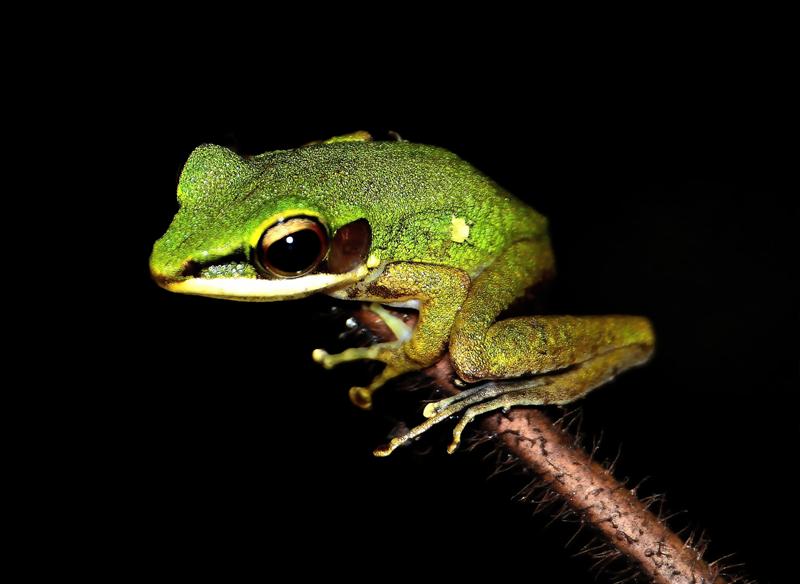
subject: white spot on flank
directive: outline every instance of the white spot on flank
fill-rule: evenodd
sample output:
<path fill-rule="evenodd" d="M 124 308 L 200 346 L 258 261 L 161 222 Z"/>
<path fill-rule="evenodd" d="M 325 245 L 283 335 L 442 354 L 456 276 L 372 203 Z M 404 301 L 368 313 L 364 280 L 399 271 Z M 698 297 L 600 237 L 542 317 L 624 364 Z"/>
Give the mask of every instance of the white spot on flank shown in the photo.
<path fill-rule="evenodd" d="M 452 216 L 451 223 L 451 238 L 454 243 L 464 243 L 469 236 L 470 228 L 463 218 Z"/>

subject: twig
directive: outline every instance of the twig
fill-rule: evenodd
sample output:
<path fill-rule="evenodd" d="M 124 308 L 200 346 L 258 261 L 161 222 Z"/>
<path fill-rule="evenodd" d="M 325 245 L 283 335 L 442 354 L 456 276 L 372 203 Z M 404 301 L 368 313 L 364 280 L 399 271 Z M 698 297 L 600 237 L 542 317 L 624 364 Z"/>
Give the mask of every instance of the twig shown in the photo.
<path fill-rule="evenodd" d="M 601 564 L 624 556 L 645 577 L 658 584 L 732 584 L 721 575 L 722 569 L 718 563 L 708 563 L 701 557 L 705 546 L 692 544 L 692 537 L 685 541 L 667 527 L 665 522 L 647 509 L 652 501 L 638 499 L 635 488 L 630 490 L 612 476 L 612 471 L 593 460 L 589 454 L 577 445 L 574 436 L 553 422 L 541 410 L 530 408 L 515 408 L 507 414 L 490 415 L 481 422 L 483 427 L 496 441 L 547 484 L 551 493 L 580 518 L 581 523 L 593 527 L 595 531 L 608 545 L 603 552 L 595 550 L 594 555 Z M 459 391 L 451 382 L 454 376 L 450 360 L 446 357 L 426 371 L 443 391 L 453 394 Z M 391 337 L 382 321 L 369 311 L 360 311 L 356 317 L 374 334 L 385 339 Z"/>
<path fill-rule="evenodd" d="M 636 490 L 627 488 L 613 477 L 611 471 L 592 459 L 588 453 L 577 445 L 574 437 L 554 424 L 542 411 L 531 408 L 515 408 L 508 413 L 491 415 L 482 421 L 482 426 L 498 442 L 534 473 L 586 524 L 590 525 L 614 549 L 636 566 L 642 574 L 656 584 L 729 584 L 720 574 L 721 567 L 707 563 L 701 556 L 701 552 L 685 542 L 667 527 L 665 519 L 660 519 L 647 509 L 647 505 L 636 496 Z M 436 380 L 438 387 L 450 394 L 458 391 L 449 381 L 454 376 L 448 359 L 444 359 L 426 372 Z M 609 555 L 602 558 L 611 562 L 617 555 Z"/>

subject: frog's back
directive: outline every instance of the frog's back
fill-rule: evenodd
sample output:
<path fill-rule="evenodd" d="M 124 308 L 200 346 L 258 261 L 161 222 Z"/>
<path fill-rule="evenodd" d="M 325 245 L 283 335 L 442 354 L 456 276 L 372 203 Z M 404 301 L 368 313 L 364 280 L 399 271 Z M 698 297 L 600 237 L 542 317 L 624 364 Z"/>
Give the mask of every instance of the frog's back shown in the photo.
<path fill-rule="evenodd" d="M 373 248 L 382 259 L 397 261 L 448 262 L 472 273 L 484 267 L 486 259 L 516 240 L 546 236 L 546 219 L 458 156 L 442 148 L 406 142 L 346 142 L 310 146 L 294 150 L 265 154 L 252 160 L 264 165 L 270 188 L 281 185 L 290 193 L 303 193 L 302 199 L 311 200 L 323 210 L 334 228 L 362 217 L 369 219 L 373 232 Z"/>

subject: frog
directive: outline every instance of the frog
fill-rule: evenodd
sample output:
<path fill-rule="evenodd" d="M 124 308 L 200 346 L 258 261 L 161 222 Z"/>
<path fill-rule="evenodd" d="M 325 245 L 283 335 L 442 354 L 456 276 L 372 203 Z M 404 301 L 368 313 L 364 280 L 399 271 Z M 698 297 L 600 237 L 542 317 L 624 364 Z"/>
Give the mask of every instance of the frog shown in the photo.
<path fill-rule="evenodd" d="M 621 372 L 649 361 L 654 349 L 654 330 L 647 317 L 624 315 L 506 315 L 509 308 L 555 275 L 555 263 L 546 217 L 448 149 L 404 140 L 374 140 L 368 132 L 361 131 L 248 157 L 216 144 L 202 144 L 190 154 L 177 183 L 179 209 L 164 235 L 154 243 L 148 266 L 155 283 L 171 292 L 238 301 L 265 302 L 292 300 L 318 294 L 366 304 L 389 328 L 396 338 L 334 354 L 315 348 L 311 358 L 326 368 L 362 359 L 385 364 L 369 385 L 351 387 L 349 397 L 356 406 L 370 410 L 376 390 L 403 374 L 422 371 L 447 357 L 461 392 L 425 405 L 422 422 L 373 452 L 385 457 L 441 422 L 460 415 L 448 452 L 456 451 L 465 427 L 478 416 L 512 408 L 570 404 L 608 382 Z M 418 313 L 412 328 L 397 314 L 404 309 Z"/>

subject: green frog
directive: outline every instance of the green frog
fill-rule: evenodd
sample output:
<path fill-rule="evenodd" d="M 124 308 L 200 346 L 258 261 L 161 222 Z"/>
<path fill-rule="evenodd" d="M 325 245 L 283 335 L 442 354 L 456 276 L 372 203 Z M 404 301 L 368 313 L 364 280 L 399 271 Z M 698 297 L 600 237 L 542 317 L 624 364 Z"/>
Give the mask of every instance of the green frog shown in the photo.
<path fill-rule="evenodd" d="M 352 360 L 369 359 L 385 363 L 385 369 L 366 387 L 351 387 L 350 396 L 355 405 L 369 410 L 374 392 L 394 377 L 429 367 L 448 353 L 463 392 L 427 405 L 424 422 L 374 452 L 383 457 L 443 420 L 460 413 L 449 450 L 454 451 L 467 424 L 481 414 L 511 407 L 570 403 L 613 378 L 617 373 L 650 359 L 655 340 L 650 321 L 640 316 L 533 316 L 497 318 L 528 291 L 554 275 L 554 261 L 545 218 L 471 165 L 443 148 L 401 141 L 375 141 L 364 131 L 298 147 L 245 158 L 221 146 L 201 145 L 189 156 L 178 183 L 179 210 L 164 236 L 154 244 L 149 266 L 154 280 L 168 291 L 241 301 L 282 301 L 323 293 L 340 299 L 367 302 L 391 329 L 397 339 L 333 354 L 317 348 L 311 357 L 327 369 Z M 387 307 L 418 310 L 416 325 L 411 329 Z"/>

